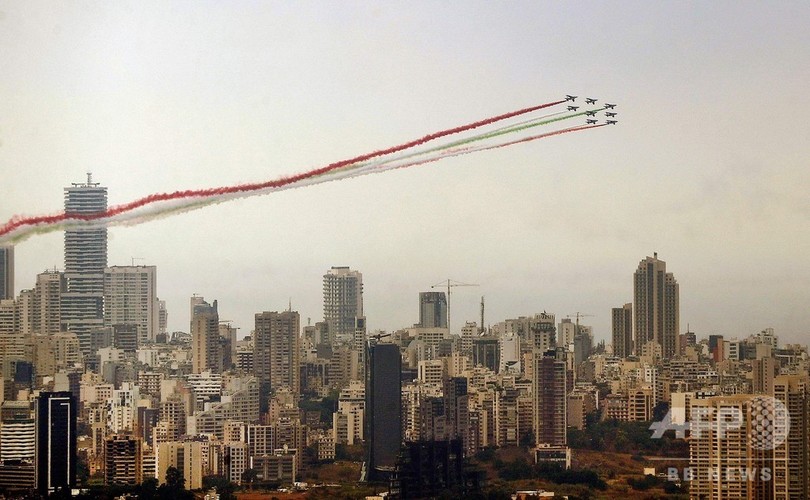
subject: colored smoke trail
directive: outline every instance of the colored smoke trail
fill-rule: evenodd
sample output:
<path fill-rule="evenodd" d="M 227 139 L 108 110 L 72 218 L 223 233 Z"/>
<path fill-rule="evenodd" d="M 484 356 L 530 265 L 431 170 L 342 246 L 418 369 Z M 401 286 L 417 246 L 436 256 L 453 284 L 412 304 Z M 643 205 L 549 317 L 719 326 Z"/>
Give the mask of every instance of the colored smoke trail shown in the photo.
<path fill-rule="evenodd" d="M 0 242 L 19 242 L 33 235 L 74 227 L 89 227 L 115 225 L 131 225 L 239 198 L 270 193 L 275 191 L 301 187 L 433 162 L 441 159 L 477 151 L 499 148 L 509 145 L 594 127 L 595 126 L 574 127 L 538 135 L 520 140 L 474 148 L 462 146 L 526 130 L 583 115 L 586 111 L 561 116 L 565 111 L 557 112 L 519 122 L 440 145 L 414 151 L 413 149 L 440 138 L 469 131 L 522 115 L 561 104 L 566 101 L 556 101 L 503 114 L 464 125 L 436 132 L 405 143 L 330 164 L 307 172 L 260 183 L 244 184 L 218 188 L 179 191 L 154 194 L 123 205 L 112 206 L 105 212 L 86 215 L 62 213 L 48 216 L 28 217 L 15 216 L 0 228 Z M 430 155 L 425 158 L 408 162 L 406 160 L 425 155 Z"/>

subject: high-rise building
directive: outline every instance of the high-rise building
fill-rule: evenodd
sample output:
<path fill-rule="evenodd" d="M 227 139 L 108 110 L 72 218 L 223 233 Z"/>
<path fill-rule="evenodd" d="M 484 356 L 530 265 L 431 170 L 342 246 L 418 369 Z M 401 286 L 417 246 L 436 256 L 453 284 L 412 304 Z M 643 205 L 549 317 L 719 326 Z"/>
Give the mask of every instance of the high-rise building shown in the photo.
<path fill-rule="evenodd" d="M 447 328 L 447 298 L 445 292 L 419 292 L 419 326 L 429 328 Z"/>
<path fill-rule="evenodd" d="M 774 390 L 774 375 L 777 369 L 776 360 L 770 357 L 764 357 L 764 358 L 752 360 L 752 392 L 755 394 L 761 394 L 772 395 Z"/>
<path fill-rule="evenodd" d="M 774 398 L 784 404 L 790 419 L 790 427 L 786 439 L 783 444 L 774 448 L 773 467 L 774 500 L 796 500 L 810 498 L 810 479 L 808 457 L 810 453 L 810 430 L 807 416 L 810 411 L 810 399 L 807 394 L 810 389 L 810 380 L 806 374 L 800 375 L 780 375 L 774 378 L 773 383 Z"/>
<path fill-rule="evenodd" d="M 367 360 L 365 401 L 366 423 L 365 437 L 368 441 L 367 480 L 374 481 L 390 479 L 390 473 L 395 466 L 402 440 L 402 415 L 401 358 L 399 348 L 396 344 L 380 343 L 369 347 Z"/>
<path fill-rule="evenodd" d="M 566 435 L 568 370 L 564 351 L 560 349 L 543 352 L 535 348 L 532 353 L 533 359 L 533 367 L 532 388 L 534 411 L 534 430 L 537 446 L 545 445 L 555 447 L 561 447 L 566 446 Z"/>
<path fill-rule="evenodd" d="M 67 282 L 64 274 L 55 270 L 48 270 L 37 275 L 35 287 L 30 295 L 30 304 L 26 304 L 22 299 L 20 303 L 20 313 L 21 321 L 31 326 L 22 329 L 22 333 L 30 334 L 34 333 L 44 335 L 51 335 L 63 332 L 61 320 L 61 306 L 62 298 L 67 289 Z M 28 294 L 21 293 L 21 300 L 24 295 L 28 300 Z"/>
<path fill-rule="evenodd" d="M 774 419 L 767 405 L 768 398 L 739 394 L 692 400 L 691 404 L 690 437 L 690 498 L 697 499 L 705 498 L 715 500 L 748 499 L 773 499 L 773 447 L 766 438 L 777 437 L 780 431 L 784 431 L 784 420 Z M 766 427 L 762 425 L 764 414 L 769 414 Z"/>
<path fill-rule="evenodd" d="M 295 311 L 273 312 L 266 311 L 255 315 L 254 350 L 253 362 L 254 372 L 264 392 L 287 387 L 296 393 L 300 393 L 300 314 Z"/>
<path fill-rule="evenodd" d="M 621 307 L 612 309 L 612 331 L 613 353 L 616 357 L 626 358 L 634 354 L 632 323 L 632 304 L 628 303 Z"/>
<path fill-rule="evenodd" d="M 660 345 L 663 358 L 668 359 L 677 354 L 677 343 L 679 331 L 679 286 L 672 273 L 666 272 L 666 263 L 658 258 L 657 253 L 652 257 L 647 257 L 641 261 L 634 275 L 634 327 L 635 349 L 637 354 L 641 352 L 645 345 L 650 342 Z"/>
<path fill-rule="evenodd" d="M 329 324 L 330 344 L 337 338 L 341 340 L 351 340 L 355 331 L 356 318 L 363 317 L 363 294 L 362 273 L 352 270 L 348 267 L 332 267 L 323 277 L 324 320 Z"/>
<path fill-rule="evenodd" d="M 61 320 L 64 330 L 76 333 L 83 353 L 90 353 L 90 330 L 102 327 L 104 318 L 104 270 L 107 266 L 107 229 L 103 227 L 76 227 L 65 230 L 64 241 L 65 275 L 67 282 L 67 291 L 62 295 L 61 312 Z M 92 182 L 92 175 L 88 173 L 87 183 L 75 183 L 64 189 L 65 212 L 68 216 L 73 215 L 90 216 L 105 212 L 107 208 L 107 188 Z"/>
<path fill-rule="evenodd" d="M 104 269 L 104 326 L 110 327 L 117 325 L 135 325 L 137 329 L 137 340 L 139 345 L 154 342 L 159 331 L 160 321 L 158 300 L 156 294 L 156 266 L 111 266 Z"/>
<path fill-rule="evenodd" d="M 468 379 L 465 377 L 451 377 L 444 380 L 443 387 L 443 394 L 445 415 L 446 437 L 449 439 L 461 439 L 466 455 L 474 451 L 470 449 L 471 440 L 470 431 L 470 414 L 468 390 Z"/>
<path fill-rule="evenodd" d="M 207 370 L 219 374 L 222 370 L 222 363 L 221 346 L 219 332 L 219 319 L 216 299 L 210 305 L 203 300 L 202 303 L 195 304 L 192 308 L 191 332 L 192 336 L 192 367 L 193 373 L 201 373 Z"/>
<path fill-rule="evenodd" d="M 0 463 L 22 461 L 31 463 L 35 460 L 36 439 L 36 427 L 31 405 L 28 401 L 3 401 L 2 406 L 2 418 L 0 426 Z"/>
<path fill-rule="evenodd" d="M 139 485 L 143 482 L 142 461 L 142 443 L 140 438 L 124 435 L 112 435 L 105 440 L 105 485 Z"/>
<path fill-rule="evenodd" d="M 36 479 L 37 490 L 41 493 L 46 494 L 61 488 L 70 488 L 76 486 L 77 440 L 77 405 L 76 398 L 69 392 L 41 392 L 37 400 L 36 407 Z"/>
<path fill-rule="evenodd" d="M 14 299 L 15 295 L 14 284 L 14 247 L 10 245 L 2 245 L 0 248 L 0 300 L 7 299 Z"/>

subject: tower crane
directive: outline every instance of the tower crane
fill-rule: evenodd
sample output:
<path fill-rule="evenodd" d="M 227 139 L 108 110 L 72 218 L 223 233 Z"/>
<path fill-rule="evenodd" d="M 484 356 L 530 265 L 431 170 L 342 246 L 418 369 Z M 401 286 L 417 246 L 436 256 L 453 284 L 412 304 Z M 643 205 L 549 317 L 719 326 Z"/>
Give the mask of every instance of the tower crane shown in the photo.
<path fill-rule="evenodd" d="M 568 319 L 569 318 L 573 315 L 576 319 L 576 325 L 575 330 L 576 334 L 579 334 L 579 321 L 581 317 L 593 317 L 596 315 L 577 312 L 567 315 Z"/>
<path fill-rule="evenodd" d="M 446 287 L 447 291 L 447 297 L 446 295 L 447 303 L 447 326 L 449 332 L 450 330 L 450 298 L 451 288 L 458 287 L 476 287 L 481 285 L 475 284 L 465 283 L 453 280 L 449 278 L 436 284 L 431 286 L 431 288 Z"/>

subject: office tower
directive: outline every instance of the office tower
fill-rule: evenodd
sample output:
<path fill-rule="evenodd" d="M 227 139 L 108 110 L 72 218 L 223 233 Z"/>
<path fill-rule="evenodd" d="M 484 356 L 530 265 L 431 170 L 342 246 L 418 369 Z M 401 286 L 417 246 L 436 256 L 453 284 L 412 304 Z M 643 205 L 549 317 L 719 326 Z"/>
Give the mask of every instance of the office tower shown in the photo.
<path fill-rule="evenodd" d="M 370 346 L 367 353 L 366 388 L 365 398 L 366 426 L 365 435 L 368 441 L 368 455 L 366 477 L 367 481 L 381 481 L 389 479 L 399 453 L 402 440 L 401 361 L 399 347 L 394 344 L 383 343 Z"/>
<path fill-rule="evenodd" d="M 64 330 L 76 333 L 83 353 L 90 353 L 90 330 L 103 326 L 104 270 L 107 266 L 107 229 L 103 227 L 78 227 L 65 230 L 64 241 L 65 274 L 67 281 L 67 291 L 62 295 L 61 312 L 61 320 Z M 65 212 L 68 216 L 73 215 L 91 216 L 105 212 L 107 208 L 107 188 L 92 182 L 92 175 L 88 173 L 87 183 L 75 183 L 64 189 Z"/>
<path fill-rule="evenodd" d="M 274 312 L 265 312 L 255 314 L 255 329 L 253 339 L 254 344 L 253 359 L 254 372 L 259 381 L 264 394 L 286 386 L 296 393 L 300 393 L 300 318 L 299 313 L 294 311 Z"/>
<path fill-rule="evenodd" d="M 709 498 L 715 500 L 748 499 L 773 499 L 773 448 L 760 439 L 767 437 L 777 437 L 785 431 L 784 414 L 781 419 L 765 413 L 764 403 L 770 398 L 754 397 L 747 395 L 730 395 L 692 400 L 689 444 L 691 481 L 689 487 L 691 499 Z M 762 427 L 763 416 L 767 418 L 768 428 Z"/>
<path fill-rule="evenodd" d="M 784 405 L 790 418 L 790 426 L 785 443 L 774 448 L 773 467 L 774 500 L 797 500 L 810 498 L 810 478 L 808 474 L 808 453 L 810 453 L 810 430 L 807 416 L 810 409 L 810 399 L 807 394 L 810 389 L 810 380 L 806 374 L 800 375 L 778 375 L 773 382 L 773 396 Z"/>
<path fill-rule="evenodd" d="M 69 392 L 41 392 L 36 402 L 36 485 L 39 492 L 45 494 L 50 493 L 60 488 L 70 488 L 76 486 L 77 438 L 77 407 L 76 398 Z"/>
<path fill-rule="evenodd" d="M 430 328 L 447 328 L 447 298 L 445 292 L 419 292 L 419 326 Z"/>
<path fill-rule="evenodd" d="M 628 303 L 621 307 L 612 309 L 612 331 L 613 353 L 616 357 L 626 358 L 634 354 L 632 323 L 632 304 Z"/>
<path fill-rule="evenodd" d="M 650 342 L 660 345 L 663 358 L 667 359 L 673 357 L 677 352 L 677 342 L 679 330 L 679 286 L 672 273 L 666 273 L 666 263 L 658 258 L 655 252 L 653 257 L 647 257 L 639 263 L 638 268 L 634 274 L 634 311 L 635 346 L 636 354 L 640 354 L 645 345 Z"/>
<path fill-rule="evenodd" d="M 351 340 L 355 330 L 355 319 L 364 316 L 363 309 L 363 296 L 362 273 L 352 270 L 348 267 L 332 267 L 323 277 L 324 319 L 329 325 L 330 344 L 334 342 L 335 338 L 339 340 Z"/>
<path fill-rule="evenodd" d="M 14 247 L 10 245 L 2 245 L 0 248 L 0 300 L 7 299 L 14 299 L 15 295 L 14 282 Z"/>
<path fill-rule="evenodd" d="M 112 435 L 105 440 L 105 451 L 104 455 L 105 463 L 105 485 L 129 485 L 133 486 L 141 484 L 143 480 L 142 465 L 142 442 L 140 438 L 124 435 Z"/>
<path fill-rule="evenodd" d="M 211 306 L 203 300 L 192 307 L 191 331 L 192 337 L 192 367 L 193 373 L 201 373 L 207 370 L 219 374 L 222 370 L 222 364 L 221 346 L 219 334 L 219 319 L 216 299 Z M 197 297 L 192 297 L 193 302 Z"/>
<path fill-rule="evenodd" d="M 557 447 L 566 446 L 567 393 L 568 373 L 565 353 L 559 350 L 542 352 L 535 348 L 532 353 L 533 363 L 532 390 L 534 410 L 534 429 L 537 446 L 546 445 Z"/>
<path fill-rule="evenodd" d="M 137 339 L 138 345 L 154 342 L 159 331 L 160 321 L 158 300 L 156 294 L 156 266 L 111 266 L 104 269 L 104 326 L 127 325 L 135 325 L 137 329 Z"/>
<path fill-rule="evenodd" d="M 352 342 L 352 350 L 355 350 L 358 354 L 358 366 L 360 369 L 360 377 L 364 377 L 365 363 L 365 347 L 367 340 L 366 317 L 358 317 L 356 319 Z"/>

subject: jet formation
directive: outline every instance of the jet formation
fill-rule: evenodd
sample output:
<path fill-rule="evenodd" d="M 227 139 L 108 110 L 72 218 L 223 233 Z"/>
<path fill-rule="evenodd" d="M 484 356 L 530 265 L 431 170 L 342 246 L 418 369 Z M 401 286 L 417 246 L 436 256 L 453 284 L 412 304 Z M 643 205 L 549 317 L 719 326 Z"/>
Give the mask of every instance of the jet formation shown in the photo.
<path fill-rule="evenodd" d="M 584 113 L 587 117 L 596 117 L 596 115 L 599 111 L 615 109 L 617 105 L 612 103 L 605 103 L 601 109 L 586 110 Z M 614 118 L 618 115 L 615 111 L 605 112 L 605 117 L 608 118 L 604 123 L 608 125 L 614 125 L 619 122 Z M 563 102 L 575 102 L 578 96 L 567 94 Z M 597 98 L 585 98 L 585 104 L 596 105 L 598 99 Z M 586 125 L 594 125 L 598 124 L 598 120 L 594 118 L 586 118 Z M 579 106 L 570 105 L 566 107 L 568 111 L 577 111 Z"/>

